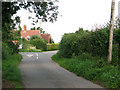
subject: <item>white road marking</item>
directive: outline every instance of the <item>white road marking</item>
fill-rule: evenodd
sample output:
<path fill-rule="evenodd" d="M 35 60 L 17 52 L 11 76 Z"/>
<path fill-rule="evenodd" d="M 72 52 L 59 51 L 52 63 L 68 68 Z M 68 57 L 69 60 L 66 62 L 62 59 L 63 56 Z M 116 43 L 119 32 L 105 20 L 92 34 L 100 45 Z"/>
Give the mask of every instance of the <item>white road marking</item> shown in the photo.
<path fill-rule="evenodd" d="M 28 57 L 32 57 L 34 55 L 30 54 L 32 55 L 27 55 Z"/>
<path fill-rule="evenodd" d="M 38 60 L 38 57 L 37 58 Z"/>
<path fill-rule="evenodd" d="M 38 52 L 37 54 L 37 60 L 38 58 Z"/>

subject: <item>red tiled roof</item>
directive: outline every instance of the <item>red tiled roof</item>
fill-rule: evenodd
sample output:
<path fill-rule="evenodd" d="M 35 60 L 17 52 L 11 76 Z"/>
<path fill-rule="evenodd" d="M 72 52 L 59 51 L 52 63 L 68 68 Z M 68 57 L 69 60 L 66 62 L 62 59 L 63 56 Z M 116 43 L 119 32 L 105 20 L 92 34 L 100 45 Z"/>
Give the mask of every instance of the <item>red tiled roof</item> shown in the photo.
<path fill-rule="evenodd" d="M 34 35 L 40 35 L 40 30 L 25 30 L 27 31 L 22 30 L 21 33 L 21 34 L 25 39 L 27 36 L 31 36 L 30 37 Z"/>
<path fill-rule="evenodd" d="M 49 43 L 50 38 L 50 34 L 41 34 L 41 37 L 47 41 Z"/>
<path fill-rule="evenodd" d="M 27 36 L 31 36 L 30 37 L 34 35 L 41 35 L 41 37 L 47 41 L 49 44 L 50 34 L 40 34 L 40 30 L 23 30 L 22 29 L 21 34 L 25 39 Z"/>

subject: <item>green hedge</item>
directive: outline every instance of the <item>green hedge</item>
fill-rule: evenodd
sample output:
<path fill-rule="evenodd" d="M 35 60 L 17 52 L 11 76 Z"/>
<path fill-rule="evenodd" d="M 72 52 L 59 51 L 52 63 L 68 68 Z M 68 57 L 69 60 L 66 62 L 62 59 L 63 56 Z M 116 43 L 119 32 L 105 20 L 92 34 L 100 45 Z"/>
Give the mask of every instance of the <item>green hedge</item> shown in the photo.
<path fill-rule="evenodd" d="M 106 56 L 108 52 L 108 44 L 109 32 L 109 28 L 104 28 L 102 29 L 94 32 L 88 33 L 90 34 L 85 35 L 79 39 L 77 43 L 77 47 L 75 48 L 78 48 L 79 51 L 80 49 L 79 53 L 83 52 L 92 53 L 90 54 L 97 56 L 95 55 L 102 56 Z"/>
<path fill-rule="evenodd" d="M 105 57 L 108 55 L 108 51 L 109 37 L 109 29 L 110 31 L 109 27 L 105 27 L 101 29 L 93 32 L 94 31 L 84 31 L 83 29 L 79 29 L 79 31 L 77 31 L 74 33 L 64 34 L 60 43 L 59 50 L 58 54 L 63 57 L 67 58 L 71 58 L 73 55 L 77 56 L 84 52 L 91 54 L 92 56 L 96 56 Z M 113 60 L 115 65 L 118 64 L 118 36 L 117 32 L 118 34 L 118 29 L 115 29 L 114 32 L 113 48 Z"/>
<path fill-rule="evenodd" d="M 47 49 L 48 51 L 57 50 L 59 49 L 59 44 L 57 42 L 56 44 L 54 43 L 52 44 L 47 44 Z"/>
<path fill-rule="evenodd" d="M 23 52 L 41 52 L 41 50 L 37 49 L 27 49 L 29 50 L 25 49 L 21 49 L 18 51 Z"/>
<path fill-rule="evenodd" d="M 37 49 L 43 50 L 43 51 L 47 49 L 47 44 L 46 40 L 42 39 L 34 39 L 30 41 L 31 44 L 35 46 L 36 46 Z"/>
<path fill-rule="evenodd" d="M 9 42 L 9 44 L 2 42 L 2 59 L 6 59 L 9 55 L 13 54 L 17 53 L 16 54 L 19 52 L 18 48 L 19 44 L 15 45 L 11 42 L 13 41 Z"/>
<path fill-rule="evenodd" d="M 87 35 L 91 32 L 85 31 L 81 28 L 77 31 L 75 32 L 77 33 L 74 33 L 64 34 L 60 43 L 59 49 L 60 51 L 59 52 L 60 56 L 67 57 L 65 58 L 70 58 L 73 54 L 78 55 L 81 49 L 78 49 L 79 45 L 79 40 L 81 40 L 81 37 L 85 36 L 83 35 Z M 83 48 L 82 45 L 81 48 Z"/>
<path fill-rule="evenodd" d="M 34 35 L 32 36 L 31 36 L 30 40 L 37 39 L 41 39 L 42 38 L 41 35 Z"/>
<path fill-rule="evenodd" d="M 2 60 L 7 59 L 10 54 L 11 56 L 12 52 L 9 47 L 6 43 L 2 43 Z"/>

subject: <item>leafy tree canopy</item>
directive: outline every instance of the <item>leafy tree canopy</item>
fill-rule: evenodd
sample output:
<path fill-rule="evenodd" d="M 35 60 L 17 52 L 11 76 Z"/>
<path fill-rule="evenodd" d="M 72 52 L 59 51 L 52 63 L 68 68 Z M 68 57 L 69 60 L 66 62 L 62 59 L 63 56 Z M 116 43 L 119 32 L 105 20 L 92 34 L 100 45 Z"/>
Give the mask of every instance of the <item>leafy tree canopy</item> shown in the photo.
<path fill-rule="evenodd" d="M 18 23 L 20 23 L 20 19 L 17 15 L 17 18 L 16 16 L 14 21 L 11 17 L 15 14 L 18 13 L 16 12 L 22 8 L 26 9 L 27 10 L 32 13 L 35 13 L 35 15 L 37 19 L 36 21 L 35 18 L 29 16 L 29 19 L 33 19 L 33 24 L 37 23 L 40 18 L 43 22 L 51 21 L 49 22 L 53 22 L 57 20 L 58 10 L 58 6 L 55 5 L 56 0 L 54 1 L 48 0 L 46 1 L 42 0 L 41 2 L 41 0 L 38 2 L 28 0 L 30 1 L 28 2 L 29 1 L 19 2 L 15 2 L 13 1 L 15 0 L 11 0 L 14 2 L 6 2 L 2 2 L 2 26 L 4 31 L 3 31 L 5 35 L 6 36 L 6 34 L 8 34 L 10 30 L 14 29 L 15 25 Z M 8 37 L 4 37 L 2 38 L 4 39 L 6 38 L 7 40 Z"/>
<path fill-rule="evenodd" d="M 40 34 L 45 34 L 46 32 L 40 27 L 34 27 L 29 30 L 40 30 Z"/>
<path fill-rule="evenodd" d="M 27 10 L 32 13 L 35 13 L 35 17 L 38 19 L 32 18 L 34 17 L 29 17 L 29 19 L 33 19 L 33 24 L 37 23 L 40 18 L 43 22 L 51 21 L 49 22 L 53 22 L 57 20 L 58 11 L 58 7 L 59 6 L 55 5 L 56 0 L 37 0 L 37 2 L 30 0 L 29 1 L 27 0 L 28 1 L 23 0 L 23 2 L 20 2 L 20 0 L 16 2 L 14 1 L 16 0 L 11 0 L 11 2 L 5 2 L 8 0 L 3 0 L 2 5 L 2 38 L 3 42 L 5 42 L 9 44 L 12 40 L 13 39 L 12 36 L 12 32 L 11 34 L 10 30 L 13 30 L 15 27 L 17 23 L 19 26 L 20 21 L 20 17 L 16 16 L 13 20 L 12 17 L 13 15 L 17 13 L 17 11 L 21 9 L 22 8 L 26 9 Z"/>

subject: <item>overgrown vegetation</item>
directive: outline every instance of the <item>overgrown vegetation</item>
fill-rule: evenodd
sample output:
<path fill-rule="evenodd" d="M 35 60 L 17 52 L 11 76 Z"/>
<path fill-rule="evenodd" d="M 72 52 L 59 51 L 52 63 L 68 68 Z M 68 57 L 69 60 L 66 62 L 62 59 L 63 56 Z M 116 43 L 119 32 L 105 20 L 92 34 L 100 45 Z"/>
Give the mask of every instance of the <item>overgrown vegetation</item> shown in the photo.
<path fill-rule="evenodd" d="M 18 54 L 13 54 L 15 55 L 10 55 L 5 58 L 2 62 L 2 79 L 5 80 L 3 79 L 10 81 L 14 86 L 14 88 L 22 88 L 22 79 L 21 74 L 18 68 L 18 66 L 22 58 L 22 55 Z"/>
<path fill-rule="evenodd" d="M 47 51 L 58 50 L 59 48 L 59 44 L 58 43 L 54 43 L 52 44 L 47 44 Z"/>
<path fill-rule="evenodd" d="M 59 48 L 59 44 L 51 43 L 53 44 L 47 44 L 46 40 L 43 39 L 39 36 L 33 35 L 30 40 L 31 41 L 25 40 L 25 38 L 22 39 L 23 47 L 23 48 L 18 51 L 23 52 L 38 52 L 47 51 L 58 50 Z"/>
<path fill-rule="evenodd" d="M 23 38 L 22 40 L 23 48 L 24 49 L 28 49 L 33 46 L 33 45 L 29 43 L 31 42 Z"/>
<path fill-rule="evenodd" d="M 21 59 L 21 55 L 18 54 L 18 47 L 20 42 L 19 41 L 17 45 L 15 45 L 11 42 L 14 40 L 16 40 L 20 41 L 20 33 L 21 29 L 20 24 L 20 17 L 16 16 L 13 18 L 12 18 L 14 14 L 16 14 L 19 9 L 23 8 L 27 10 L 31 13 L 34 12 L 37 19 L 32 18 L 32 17 L 29 17 L 29 19 L 31 18 L 33 19 L 34 22 L 31 24 L 34 24 L 38 22 L 38 20 L 39 19 L 40 19 L 44 22 L 50 21 L 51 22 L 56 21 L 57 19 L 58 11 L 58 6 L 55 5 L 56 0 L 44 2 L 43 1 L 37 2 L 18 2 L 20 1 L 16 2 L 15 0 L 12 0 L 12 2 L 7 2 L 4 0 L 3 1 L 1 5 L 2 5 L 2 39 L 3 43 L 2 50 L 3 48 L 2 52 L 3 68 L 3 78 L 8 80 L 14 83 L 15 85 L 15 86 L 21 83 L 21 78 L 18 68 L 17 70 L 17 65 L 18 65 Z M 17 24 L 19 29 L 18 33 L 15 32 L 15 33 L 10 30 L 16 30 L 16 26 Z M 27 46 L 23 46 L 26 47 L 27 49 Z M 30 7 L 33 6 L 32 8 Z M 52 14 L 49 14 L 50 13 Z"/>
<path fill-rule="evenodd" d="M 37 39 L 42 39 L 41 35 L 35 35 L 31 36 L 30 40 Z"/>
<path fill-rule="evenodd" d="M 120 73 L 118 69 L 118 66 L 108 65 L 104 58 L 99 57 L 97 56 L 93 57 L 93 56 L 87 53 L 82 53 L 78 56 L 74 56 L 70 58 L 65 58 L 61 57 L 57 54 L 53 56 L 52 57 L 53 60 L 55 61 L 61 66 L 72 72 L 76 73 L 79 76 L 81 76 L 85 78 L 94 82 L 95 83 L 99 84 L 104 87 L 107 88 L 119 88 L 120 86 Z"/>
<path fill-rule="evenodd" d="M 108 41 L 109 35 L 109 26 L 108 26 L 106 27 L 105 27 L 99 30 L 92 32 L 94 31 L 85 31 L 82 29 L 80 29 L 74 33 L 66 34 L 62 37 L 62 39 L 60 43 L 60 51 L 58 52 L 60 56 L 67 58 L 71 58 L 73 54 L 74 55 L 76 56 L 79 55 L 84 52 L 91 54 L 93 56 L 95 56 L 106 57 L 108 53 L 108 47 L 109 39 Z M 112 64 L 117 65 L 118 65 L 118 42 L 117 40 L 118 36 L 117 32 L 118 34 L 118 29 L 115 29 L 114 32 L 113 50 L 113 58 L 112 62 L 113 60 Z"/>
<path fill-rule="evenodd" d="M 119 49 L 120 41 L 119 37 L 120 37 L 119 31 L 120 31 L 118 27 L 119 27 L 119 23 L 117 23 L 117 28 L 114 28 L 114 32 L 113 47 L 113 56 L 111 64 L 108 64 L 107 59 L 108 52 L 109 34 L 110 27 L 108 23 L 105 27 L 104 27 L 95 31 L 90 31 L 84 30 L 81 28 L 77 31 L 74 33 L 72 33 L 64 34 L 61 41 L 59 46 L 59 50 L 57 54 L 52 57 L 52 59 L 59 63 L 61 66 L 77 74 L 78 75 L 85 77 L 87 79 L 97 83 L 107 88 L 120 88 L 120 73 L 118 69 L 119 67 Z"/>
<path fill-rule="evenodd" d="M 3 0 L 2 5 L 2 32 L 3 30 L 2 34 L 2 38 L 3 42 L 7 44 L 11 51 L 13 51 L 13 55 L 15 51 L 16 54 L 16 50 L 18 53 L 18 48 L 15 48 L 12 42 L 12 40 L 16 40 L 20 39 L 20 33 L 21 29 L 20 24 L 21 20 L 20 22 L 20 18 L 19 16 L 15 16 L 15 18 L 12 18 L 14 14 L 16 14 L 18 10 L 21 10 L 19 9 L 23 8 L 27 10 L 31 13 L 33 12 L 35 13 L 35 17 L 38 18 L 36 19 L 33 18 L 28 16 L 30 20 L 31 18 L 33 19 L 33 23 L 31 24 L 34 24 L 38 22 L 38 21 L 39 18 L 40 19 L 44 22 L 48 22 L 47 21 L 53 22 L 57 20 L 58 10 L 58 6 L 55 5 L 56 0 L 45 2 L 42 1 L 38 2 L 15 2 L 15 0 L 12 1 L 14 2 L 3 2 L 6 0 Z M 18 25 L 19 30 L 16 34 L 16 31 L 15 33 L 11 31 L 11 30 L 15 31 L 13 30 L 16 29 L 16 25 Z M 31 8 L 29 7 L 34 6 Z M 37 20 L 36 22 L 35 20 L 36 20 Z M 50 13 L 52 14 L 49 14 Z"/>
<path fill-rule="evenodd" d="M 47 50 L 47 41 L 42 38 L 41 35 L 33 35 L 30 39 L 30 44 L 36 47 L 36 49 L 40 49 L 39 50 L 43 51 Z"/>
<path fill-rule="evenodd" d="M 36 46 L 36 48 L 41 50 L 44 51 L 47 49 L 47 44 L 46 40 L 42 39 L 34 39 L 30 41 L 31 44 L 35 46 Z"/>
<path fill-rule="evenodd" d="M 27 48 L 29 49 L 20 49 L 20 52 L 43 52 L 41 50 L 37 49 L 33 49 Z"/>
<path fill-rule="evenodd" d="M 16 52 L 15 50 L 17 49 L 13 49 L 18 47 L 18 46 L 13 44 L 13 47 L 15 48 L 11 49 L 10 48 L 6 43 L 2 43 L 2 80 L 5 81 L 3 80 L 7 81 L 6 80 L 12 84 L 13 84 L 14 88 L 22 88 L 22 81 L 21 74 L 18 68 L 18 66 L 22 58 L 22 55 L 18 54 L 18 49 Z M 6 87 L 2 86 L 5 88 L 8 88 Z M 4 81 L 3 84 L 4 86 Z"/>
<path fill-rule="evenodd" d="M 40 30 L 40 34 L 45 34 L 46 32 L 42 29 L 44 28 L 38 27 L 34 27 L 29 30 Z"/>

